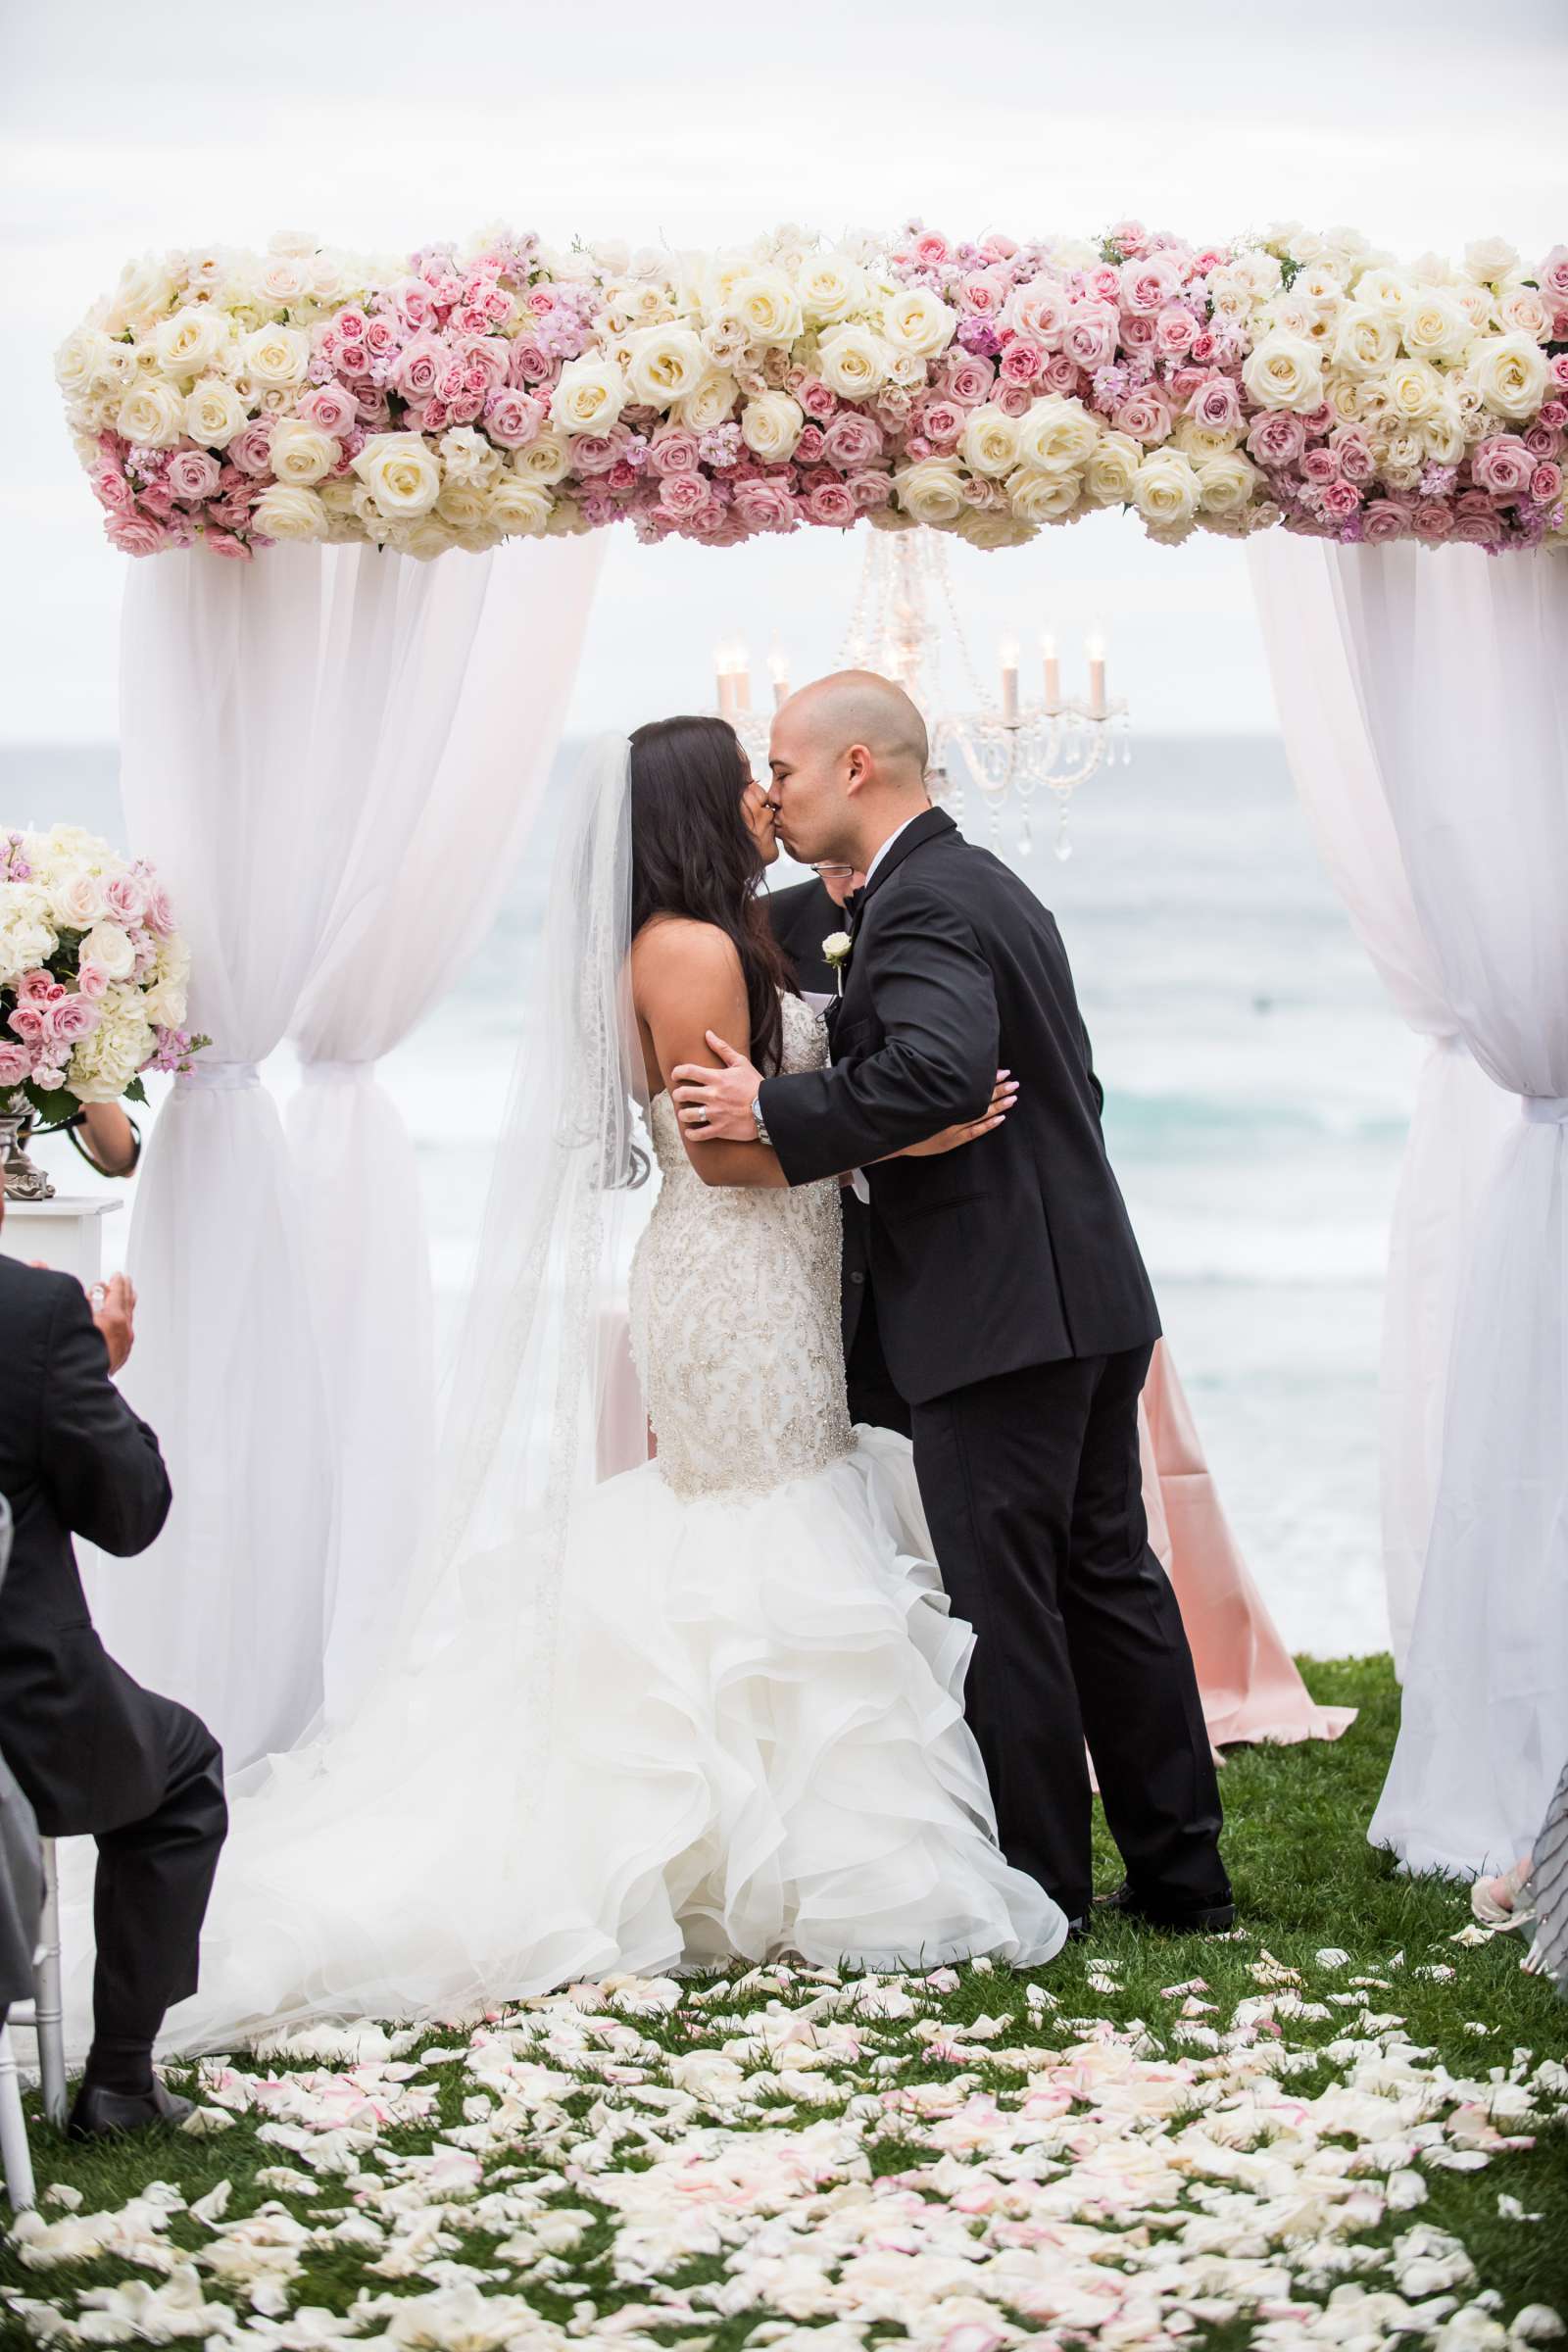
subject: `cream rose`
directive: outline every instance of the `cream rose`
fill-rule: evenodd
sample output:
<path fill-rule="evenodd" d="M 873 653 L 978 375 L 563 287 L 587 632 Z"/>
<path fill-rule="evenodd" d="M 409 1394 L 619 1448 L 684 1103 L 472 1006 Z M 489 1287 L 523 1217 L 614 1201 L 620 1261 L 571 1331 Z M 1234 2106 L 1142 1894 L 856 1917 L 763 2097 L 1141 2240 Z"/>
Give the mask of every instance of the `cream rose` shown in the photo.
<path fill-rule="evenodd" d="M 636 330 L 629 338 L 630 355 L 626 381 L 632 398 L 639 403 L 665 409 L 694 392 L 711 370 L 696 331 L 679 325 L 657 325 Z"/>
<path fill-rule="evenodd" d="M 1339 318 L 1332 353 L 1337 366 L 1354 375 L 1368 376 L 1389 366 L 1398 356 L 1401 330 L 1399 314 L 1380 306 L 1357 302 L 1347 307 Z"/>
<path fill-rule="evenodd" d="M 1473 241 L 1465 248 L 1464 268 L 1470 277 L 1480 283 L 1494 285 L 1507 278 L 1516 269 L 1520 258 L 1517 250 L 1499 236 Z"/>
<path fill-rule="evenodd" d="M 127 326 L 140 334 L 166 313 L 173 294 L 172 282 L 163 263 L 145 256 L 141 261 L 124 264 L 115 294 L 110 298 L 109 315 L 104 322 L 111 333 Z"/>
<path fill-rule="evenodd" d="M 926 459 L 903 469 L 893 476 L 894 487 L 904 511 L 916 522 L 934 525 L 951 524 L 966 510 L 959 475 L 952 464 L 944 460 Z"/>
<path fill-rule="evenodd" d="M 1187 416 L 1178 420 L 1170 437 L 1170 444 L 1198 465 L 1204 460 L 1226 454 L 1238 447 L 1242 436 L 1238 428 L 1217 428 L 1206 426 L 1195 417 Z"/>
<path fill-rule="evenodd" d="M 441 490 L 441 470 L 438 461 L 417 433 L 406 432 L 374 435 L 353 461 L 353 470 L 365 484 L 380 513 L 389 520 L 406 522 L 425 514 L 434 507 Z"/>
<path fill-rule="evenodd" d="M 243 369 L 251 381 L 268 390 L 288 390 L 306 381 L 310 352 L 309 338 L 304 331 L 287 325 L 269 323 L 246 334 L 239 348 Z"/>
<path fill-rule="evenodd" d="M 839 252 L 808 256 L 798 270 L 796 288 L 806 321 L 818 325 L 839 323 L 867 301 L 865 273 L 854 260 Z"/>
<path fill-rule="evenodd" d="M 197 376 L 219 359 L 229 339 L 228 321 L 225 314 L 209 304 L 187 306 L 158 323 L 153 340 L 161 367 L 172 376 L 185 378 Z"/>
<path fill-rule="evenodd" d="M 484 486 L 475 480 L 464 478 L 448 479 L 444 483 L 434 512 L 457 531 L 467 533 L 482 528 L 489 513 L 489 499 Z"/>
<path fill-rule="evenodd" d="M 999 408 L 987 405 L 974 410 L 969 416 L 959 442 L 960 453 L 971 471 L 989 478 L 1002 478 L 1017 466 L 1019 454 L 1019 421 Z"/>
<path fill-rule="evenodd" d="M 1420 423 L 1420 434 L 1423 450 L 1428 459 L 1442 465 L 1456 466 L 1463 461 L 1467 447 L 1467 439 L 1457 405 L 1445 398 Z"/>
<path fill-rule="evenodd" d="M 1548 359 L 1531 335 L 1517 332 L 1504 335 L 1478 339 L 1471 344 L 1465 360 L 1464 373 L 1491 410 L 1513 422 L 1532 418 L 1546 397 L 1549 380 Z"/>
<path fill-rule="evenodd" d="M 1005 509 L 978 509 L 966 506 L 955 527 L 956 534 L 978 549 L 989 551 L 1002 547 L 1025 544 L 1033 535 L 1035 526 Z"/>
<path fill-rule="evenodd" d="M 1232 451 L 1198 459 L 1195 468 L 1199 486 L 1199 504 L 1204 514 L 1221 514 L 1237 513 L 1248 505 L 1259 480 L 1257 469 L 1240 452 Z"/>
<path fill-rule="evenodd" d="M 66 868 L 55 880 L 49 892 L 49 912 L 57 927 L 83 932 L 89 931 L 104 911 L 102 882 L 85 865 Z"/>
<path fill-rule="evenodd" d="M 127 933 L 119 924 L 99 920 L 86 932 L 79 951 L 80 958 L 99 964 L 112 980 L 127 979 L 134 969 L 135 952 Z"/>
<path fill-rule="evenodd" d="M 1131 435 L 1113 431 L 1102 434 L 1088 457 L 1084 471 L 1084 488 L 1087 496 L 1098 504 L 1125 504 L 1132 496 L 1134 483 L 1144 455 L 1143 446 Z"/>
<path fill-rule="evenodd" d="M 820 338 L 818 365 L 822 380 L 844 399 L 863 399 L 876 391 L 886 377 L 886 367 L 882 343 L 870 327 L 849 322 L 831 329 Z"/>
<path fill-rule="evenodd" d="M 605 433 L 615 423 L 626 399 L 626 385 L 621 369 L 611 360 L 586 355 L 565 365 L 553 395 L 550 414 L 553 423 L 568 434 Z"/>
<path fill-rule="evenodd" d="M 286 542 L 324 539 L 329 527 L 329 514 L 319 495 L 313 488 L 280 481 L 269 486 L 252 510 L 253 528 L 270 539 Z"/>
<path fill-rule="evenodd" d="M 1391 414 L 1398 419 L 1413 423 L 1430 415 L 1443 398 L 1444 379 L 1432 364 L 1418 359 L 1408 359 L 1398 363 L 1385 372 L 1381 379 L 1387 395 Z"/>
<path fill-rule="evenodd" d="M 956 313 L 928 288 L 899 288 L 884 300 L 882 325 L 884 337 L 893 347 L 922 359 L 931 359 L 945 350 L 953 338 L 957 322 Z"/>
<path fill-rule="evenodd" d="M 1452 362 L 1461 359 L 1473 336 L 1472 323 L 1462 302 L 1445 288 L 1423 288 L 1415 290 L 1400 316 L 1404 350 L 1413 358 L 1431 362 Z"/>
<path fill-rule="evenodd" d="M 1148 455 L 1139 466 L 1133 484 L 1132 501 L 1137 511 L 1147 523 L 1161 528 L 1176 528 L 1190 521 L 1199 508 L 1200 492 L 1200 478 L 1191 462 L 1178 452 L 1166 448 Z"/>
<path fill-rule="evenodd" d="M 1539 342 L 1546 331 L 1548 323 L 1547 308 L 1536 287 L 1521 284 L 1506 288 L 1499 293 L 1496 304 L 1497 318 L 1504 331 L 1523 332 Z"/>
<path fill-rule="evenodd" d="M 740 413 L 740 432 L 745 443 L 763 464 L 783 464 L 791 457 L 806 422 L 803 409 L 791 395 L 771 389 L 748 401 Z"/>
<path fill-rule="evenodd" d="M 1361 271 L 1353 283 L 1353 296 L 1358 306 L 1389 311 L 1399 317 L 1416 294 L 1416 282 L 1407 273 L 1382 267 L 1373 267 Z"/>
<path fill-rule="evenodd" d="M 569 444 L 564 434 L 547 426 L 527 446 L 512 453 L 513 471 L 537 487 L 547 488 L 561 482 L 571 470 Z"/>
<path fill-rule="evenodd" d="M 705 432 L 727 420 L 734 411 L 739 395 L 735 377 L 729 371 L 712 369 L 710 366 L 709 371 L 690 393 L 675 405 L 671 413 L 677 421 L 697 433 Z"/>
<path fill-rule="evenodd" d="M 1056 466 L 1080 466 L 1088 460 L 1101 434 L 1096 420 L 1078 400 L 1056 394 L 1033 402 L 1019 423 L 1017 454 L 1023 464 L 1048 470 Z"/>
<path fill-rule="evenodd" d="M 1059 467 L 1047 470 L 1024 466 L 1009 475 L 1006 485 L 1011 514 L 1016 518 L 1034 526 L 1057 520 L 1073 511 L 1080 501 L 1082 487 L 1081 476 L 1074 469 Z"/>
<path fill-rule="evenodd" d="M 1243 379 L 1249 394 L 1260 407 L 1304 413 L 1318 406 L 1323 396 L 1323 377 L 1318 354 L 1308 341 L 1281 330 L 1266 334 L 1244 363 Z"/>
<path fill-rule="evenodd" d="M 183 427 L 187 438 L 209 449 L 222 449 L 249 421 L 248 409 L 232 386 L 221 378 L 213 377 L 200 380 L 186 397 L 183 409 Z"/>
<path fill-rule="evenodd" d="M 515 472 L 502 478 L 489 492 L 488 514 L 493 525 L 507 535 L 538 536 L 545 532 L 554 503 L 548 487 L 541 483 L 524 479 Z"/>
<path fill-rule="evenodd" d="M 184 417 L 184 402 L 172 385 L 153 378 L 137 385 L 122 400 L 117 415 L 117 430 L 131 443 L 151 448 L 172 447 L 181 439 Z"/>
<path fill-rule="evenodd" d="M 74 329 L 58 348 L 54 360 L 54 372 L 56 383 L 69 400 L 78 398 L 92 389 L 100 375 L 107 371 L 112 345 L 107 335 L 97 326 L 85 325 Z"/>
<path fill-rule="evenodd" d="M 273 425 L 269 446 L 271 468 L 278 481 L 298 486 L 312 486 L 330 472 L 340 457 L 339 445 L 329 434 L 302 419 L 285 417 Z"/>
<path fill-rule="evenodd" d="M 742 322 L 752 343 L 772 347 L 787 347 L 801 334 L 803 325 L 802 306 L 793 283 L 782 270 L 764 267 L 739 278 L 732 288 L 727 309 Z"/>

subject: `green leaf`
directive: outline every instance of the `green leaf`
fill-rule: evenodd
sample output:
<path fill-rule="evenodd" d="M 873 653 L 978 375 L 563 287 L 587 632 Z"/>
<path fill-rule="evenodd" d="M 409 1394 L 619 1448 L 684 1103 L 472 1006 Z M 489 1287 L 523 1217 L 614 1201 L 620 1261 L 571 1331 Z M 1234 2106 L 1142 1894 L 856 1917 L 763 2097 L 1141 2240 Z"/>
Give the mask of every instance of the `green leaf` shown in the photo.
<path fill-rule="evenodd" d="M 67 1088 L 44 1090 L 27 1081 L 24 1090 L 43 1125 L 39 1132 L 51 1132 L 71 1122 L 81 1107 L 78 1098 Z"/>
<path fill-rule="evenodd" d="M 132 1077 L 123 1090 L 124 1099 L 145 1104 L 148 1099 L 144 1083 L 139 1074 Z"/>

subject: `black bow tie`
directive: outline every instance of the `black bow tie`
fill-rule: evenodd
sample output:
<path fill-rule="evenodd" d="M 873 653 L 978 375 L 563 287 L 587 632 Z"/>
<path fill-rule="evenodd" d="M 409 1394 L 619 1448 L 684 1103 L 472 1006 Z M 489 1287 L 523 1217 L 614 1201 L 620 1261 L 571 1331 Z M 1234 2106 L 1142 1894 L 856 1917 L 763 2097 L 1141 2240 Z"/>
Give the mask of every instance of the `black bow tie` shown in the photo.
<path fill-rule="evenodd" d="M 853 920 L 865 896 L 865 890 L 863 884 L 860 889 L 850 892 L 843 901 L 842 911 Z"/>

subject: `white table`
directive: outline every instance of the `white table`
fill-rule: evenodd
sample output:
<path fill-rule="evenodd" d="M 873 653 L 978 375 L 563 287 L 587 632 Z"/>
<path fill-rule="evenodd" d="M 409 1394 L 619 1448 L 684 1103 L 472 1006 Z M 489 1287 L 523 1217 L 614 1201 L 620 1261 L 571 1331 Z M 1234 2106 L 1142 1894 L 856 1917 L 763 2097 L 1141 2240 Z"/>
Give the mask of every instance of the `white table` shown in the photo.
<path fill-rule="evenodd" d="M 72 1273 L 86 1286 L 102 1277 L 102 1218 L 120 1211 L 123 1202 L 108 1197 L 58 1194 L 45 1201 L 6 1201 L 0 1231 L 0 1252 L 26 1261 L 40 1261 L 55 1269 Z"/>

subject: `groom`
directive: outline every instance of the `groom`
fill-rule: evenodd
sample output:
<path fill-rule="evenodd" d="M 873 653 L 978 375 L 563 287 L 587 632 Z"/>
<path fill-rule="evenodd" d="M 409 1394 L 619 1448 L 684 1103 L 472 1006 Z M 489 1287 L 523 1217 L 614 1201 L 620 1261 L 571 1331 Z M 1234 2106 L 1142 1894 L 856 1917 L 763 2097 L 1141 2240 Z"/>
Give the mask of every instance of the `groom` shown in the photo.
<path fill-rule="evenodd" d="M 965 1708 L 987 1767 L 1004 1857 L 1044 1885 L 1074 1925 L 1086 1925 L 1092 1900 L 1090 1751 L 1127 1877 L 1112 1903 L 1164 1927 L 1218 1930 L 1235 1912 L 1218 1845 L 1222 1810 L 1192 1660 L 1174 1593 L 1146 1540 L 1136 1409 L 1160 1323 L 1104 1145 L 1087 1041 L 1057 925 L 1025 884 L 928 803 L 926 729 L 910 698 L 874 672 L 847 671 L 814 682 L 781 707 L 771 733 L 772 803 L 792 856 L 863 869 L 865 887 L 848 906 L 854 945 L 831 1019 L 832 1067 L 765 1080 L 721 1039 L 708 1038 L 723 1068 L 677 1067 L 672 1091 L 689 1138 L 770 1143 L 791 1185 L 863 1168 L 870 1189 L 870 1260 L 888 1367 L 912 1411 L 915 1469 L 946 1589 L 977 1634 Z M 885 1156 L 985 1110 L 999 1064 L 1022 1087 L 1005 1124 L 982 1143 L 938 1156 Z"/>

